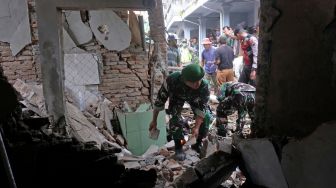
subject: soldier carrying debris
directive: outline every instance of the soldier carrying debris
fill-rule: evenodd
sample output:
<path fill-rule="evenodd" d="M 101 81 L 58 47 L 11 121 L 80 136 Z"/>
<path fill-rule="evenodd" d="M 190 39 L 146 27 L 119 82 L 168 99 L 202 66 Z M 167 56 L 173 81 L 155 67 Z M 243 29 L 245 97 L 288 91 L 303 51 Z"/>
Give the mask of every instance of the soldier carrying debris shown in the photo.
<path fill-rule="evenodd" d="M 175 145 L 175 156 L 177 160 L 185 160 L 185 154 L 182 147 L 185 142 L 183 132 L 183 128 L 180 122 L 182 109 L 185 102 L 189 103 L 196 118 L 194 127 L 192 130 L 193 137 L 197 138 L 196 144 L 192 145 L 192 149 L 200 152 L 203 138 L 207 135 L 209 126 L 210 117 L 210 113 L 208 109 L 209 94 L 208 83 L 202 79 L 204 76 L 204 70 L 197 64 L 191 64 L 182 69 L 182 72 L 176 72 L 169 75 L 160 88 L 157 98 L 154 104 L 153 118 L 150 124 L 149 131 L 156 130 L 157 128 L 157 119 L 159 111 L 164 109 L 164 105 L 169 97 L 169 102 L 168 113 L 173 116 L 170 120 L 169 127 L 173 137 Z"/>
<path fill-rule="evenodd" d="M 254 112 L 255 100 L 255 96 L 256 88 L 248 84 L 237 82 L 227 82 L 222 85 L 220 89 L 220 93 L 218 97 L 219 104 L 216 111 L 217 117 L 217 123 L 218 135 L 222 136 L 226 136 L 227 131 L 228 119 L 228 115 L 233 114 L 237 109 L 238 113 L 238 117 L 236 123 L 236 131 L 240 134 L 245 124 L 245 117 L 247 113 L 248 113 L 252 123 L 253 124 L 255 116 Z"/>

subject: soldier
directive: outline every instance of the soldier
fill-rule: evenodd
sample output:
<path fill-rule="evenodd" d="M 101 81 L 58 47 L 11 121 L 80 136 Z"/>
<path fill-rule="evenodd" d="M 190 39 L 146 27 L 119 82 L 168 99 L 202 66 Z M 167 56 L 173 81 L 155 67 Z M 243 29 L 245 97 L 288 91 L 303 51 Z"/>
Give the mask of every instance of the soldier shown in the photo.
<path fill-rule="evenodd" d="M 202 140 L 207 134 L 209 126 L 210 114 L 208 106 L 209 96 L 210 95 L 207 82 L 202 79 L 204 76 L 204 70 L 197 64 L 191 64 L 182 69 L 181 73 L 177 72 L 170 74 L 160 88 L 157 98 L 154 104 L 153 118 L 150 124 L 149 131 L 155 130 L 157 126 L 157 119 L 159 111 L 163 110 L 168 97 L 169 99 L 168 113 L 172 116 L 169 123 L 170 127 L 169 127 L 175 143 L 175 156 L 177 160 L 185 160 L 185 154 L 182 148 L 184 140 L 182 123 L 180 123 L 182 109 L 185 102 L 189 103 L 195 116 L 195 125 L 192 131 L 193 136 L 197 138 L 196 144 L 192 145 L 192 148 L 199 153 L 202 145 Z"/>
<path fill-rule="evenodd" d="M 248 84 L 237 82 L 226 82 L 221 86 L 220 90 L 220 94 L 218 97 L 219 104 L 216 111 L 217 113 L 217 123 L 218 135 L 222 136 L 226 136 L 227 130 L 227 125 L 228 121 L 227 116 L 233 114 L 237 109 L 238 113 L 238 118 L 236 122 L 237 130 L 240 134 L 245 124 L 245 117 L 248 112 L 250 117 L 253 125 L 255 115 L 254 112 L 255 100 L 255 96 L 256 88 Z"/>

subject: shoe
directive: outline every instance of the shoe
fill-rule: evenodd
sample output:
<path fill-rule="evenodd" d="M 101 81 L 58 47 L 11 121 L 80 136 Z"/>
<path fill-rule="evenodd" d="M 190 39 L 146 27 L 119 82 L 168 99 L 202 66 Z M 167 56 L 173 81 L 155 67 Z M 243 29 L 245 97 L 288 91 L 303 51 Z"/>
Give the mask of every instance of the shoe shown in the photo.
<path fill-rule="evenodd" d="M 183 150 L 184 149 L 175 149 L 175 155 L 174 156 L 175 160 L 180 161 L 184 161 L 186 159 L 186 155 Z"/>

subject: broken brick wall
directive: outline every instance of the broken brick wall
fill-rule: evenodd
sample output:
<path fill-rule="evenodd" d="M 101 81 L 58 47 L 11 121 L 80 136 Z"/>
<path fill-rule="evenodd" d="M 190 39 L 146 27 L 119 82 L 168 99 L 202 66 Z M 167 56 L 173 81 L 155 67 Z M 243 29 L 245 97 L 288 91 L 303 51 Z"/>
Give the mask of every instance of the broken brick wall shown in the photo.
<path fill-rule="evenodd" d="M 331 0 L 319 1 L 320 0 L 299 1 L 261 0 L 261 6 L 260 29 L 261 30 L 259 51 L 257 97 L 257 124 L 259 129 L 267 135 L 281 135 L 299 137 L 303 137 L 308 135 L 314 131 L 321 123 L 335 119 L 336 92 L 335 77 L 335 71 L 332 60 L 335 41 L 335 27 L 336 17 L 334 10 L 336 5 L 335 1 Z"/>
<path fill-rule="evenodd" d="M 7 78 L 12 85 L 16 79 L 21 79 L 27 82 L 41 82 L 41 71 L 40 66 L 38 62 L 38 50 L 37 26 L 36 22 L 37 18 L 36 16 L 35 1 L 33 0 L 28 0 L 29 18 L 31 24 L 30 24 L 32 43 L 28 45 L 23 49 L 15 56 L 13 56 L 10 47 L 9 43 L 0 41 L 0 64 L 4 70 L 4 74 Z"/>
<path fill-rule="evenodd" d="M 130 47 L 120 52 L 110 51 L 105 48 L 99 41 L 95 40 L 84 46 L 85 50 L 90 53 L 95 53 L 101 55 L 102 59 L 102 67 L 100 67 L 100 80 L 99 91 L 116 105 L 123 101 L 127 101 L 131 107 L 134 107 L 141 103 L 149 101 L 150 89 L 150 69 L 149 65 L 148 52 L 144 51 L 140 48 Z M 37 82 L 41 83 L 42 76 L 41 74 L 40 63 L 38 59 L 39 52 L 38 41 L 37 20 L 34 0 L 27 0 L 29 9 L 29 18 L 31 29 L 32 43 L 26 46 L 20 53 L 15 56 L 12 55 L 9 47 L 9 43 L 0 42 L 0 61 L 9 82 L 13 84 L 18 78 L 28 82 Z M 161 52 L 165 63 L 166 46 L 164 34 L 164 25 L 162 11 L 161 7 L 161 11 L 153 10 L 154 14 L 149 13 L 150 21 L 156 22 L 150 24 L 151 30 L 151 37 L 155 43 L 159 43 L 162 48 Z M 116 11 L 117 14 L 123 21 L 128 22 L 128 16 L 127 11 Z M 158 20 L 162 20 L 162 22 L 156 21 Z"/>

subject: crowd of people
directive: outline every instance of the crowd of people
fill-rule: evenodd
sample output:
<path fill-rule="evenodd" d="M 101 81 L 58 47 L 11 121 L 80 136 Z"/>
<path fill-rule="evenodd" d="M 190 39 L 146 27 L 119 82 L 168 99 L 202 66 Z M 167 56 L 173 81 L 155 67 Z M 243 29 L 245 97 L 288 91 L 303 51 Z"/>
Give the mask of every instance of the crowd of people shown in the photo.
<path fill-rule="evenodd" d="M 201 60 L 196 59 L 198 51 L 197 38 L 192 38 L 189 46 L 186 40 L 182 40 L 180 48 L 177 44 L 177 38 L 171 34 L 168 38 L 168 65 L 183 67 L 181 71 L 171 73 L 166 79 L 159 90 L 158 95 L 154 104 L 153 117 L 149 127 L 149 131 L 157 130 L 157 118 L 160 111 L 164 109 L 165 104 L 169 98 L 169 105 L 166 111 L 171 117 L 169 124 L 169 131 L 175 143 L 175 156 L 177 160 L 185 160 L 185 154 L 182 147 L 184 142 L 183 127 L 183 123 L 181 123 L 181 114 L 185 101 L 189 104 L 195 117 L 195 125 L 192 129 L 192 136 L 196 138 L 196 142 L 192 147 L 195 151 L 199 152 L 202 145 L 202 141 L 207 135 L 212 114 L 208 103 L 212 89 L 219 102 L 216 111 L 216 116 L 217 134 L 221 136 L 226 136 L 228 124 L 228 116 L 238 110 L 238 117 L 236 123 L 237 131 L 239 135 L 244 127 L 246 114 L 249 114 L 252 121 L 251 125 L 253 128 L 254 120 L 255 92 L 258 46 L 257 31 L 253 34 L 243 28 L 239 28 L 234 30 L 227 26 L 224 26 L 222 34 L 218 33 L 216 39 L 212 38 L 204 38 L 201 43 L 204 48 L 201 53 Z M 242 55 L 243 67 L 239 77 L 233 72 L 233 65 L 234 59 Z M 187 53 L 188 51 L 193 53 Z"/>
<path fill-rule="evenodd" d="M 257 26 L 247 29 L 239 25 L 235 30 L 228 26 L 224 26 L 221 33 L 218 28 L 209 34 L 207 38 L 204 38 L 201 42 L 204 48 L 201 52 L 198 48 L 198 40 L 196 37 L 192 37 L 189 42 L 185 39 L 180 40 L 179 45 L 177 42 L 177 37 L 174 35 L 168 35 L 168 66 L 172 66 L 183 67 L 189 64 L 196 63 L 205 69 L 205 79 L 210 83 L 211 89 L 215 94 L 217 94 L 221 85 L 226 82 L 231 81 L 237 81 L 255 86 L 257 65 L 258 47 L 258 39 L 259 27 Z M 199 53 L 201 53 L 201 59 L 199 59 Z"/>

